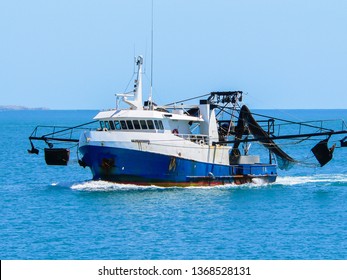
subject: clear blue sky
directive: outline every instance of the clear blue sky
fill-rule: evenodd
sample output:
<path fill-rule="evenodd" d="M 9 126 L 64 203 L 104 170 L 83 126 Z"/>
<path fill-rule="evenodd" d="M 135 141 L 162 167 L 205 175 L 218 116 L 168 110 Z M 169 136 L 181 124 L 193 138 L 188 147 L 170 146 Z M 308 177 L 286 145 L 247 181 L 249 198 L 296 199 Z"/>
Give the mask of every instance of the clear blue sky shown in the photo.
<path fill-rule="evenodd" d="M 154 100 L 158 103 L 165 103 L 207 93 L 211 91 L 242 90 L 248 93 L 245 102 L 252 108 L 347 108 L 347 1 L 341 0 L 291 0 L 216 0 L 212 1 L 196 0 L 154 0 Z M 133 72 L 133 54 L 143 54 L 146 60 L 146 81 L 150 80 L 151 0 L 0 0 L 0 88 L 1 94 L 0 105 L 21 105 L 31 107 L 48 107 L 54 109 L 102 109 L 114 107 L 115 99 L 114 94 L 125 90 Z M 145 96 L 149 93 L 146 83 Z"/>

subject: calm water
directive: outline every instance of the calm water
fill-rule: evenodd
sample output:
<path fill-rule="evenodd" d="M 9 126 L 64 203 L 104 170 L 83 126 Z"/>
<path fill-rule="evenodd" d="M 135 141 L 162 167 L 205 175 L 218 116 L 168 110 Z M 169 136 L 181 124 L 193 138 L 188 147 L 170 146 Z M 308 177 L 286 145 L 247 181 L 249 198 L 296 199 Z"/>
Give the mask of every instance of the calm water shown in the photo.
<path fill-rule="evenodd" d="M 23 111 L 19 112 L 0 112 L 0 137 L 1 141 L 0 160 L 1 175 L 0 196 L 0 259 L 7 259 L 347 259 L 347 149 L 337 149 L 333 161 L 323 168 L 295 167 L 288 172 L 281 171 L 276 183 L 269 185 L 258 183 L 240 187 L 231 185 L 212 188 L 165 189 L 156 187 L 137 187 L 98 181 L 93 183 L 89 170 L 78 167 L 76 153 L 72 153 L 72 158 L 68 167 L 49 167 L 45 165 L 42 153 L 38 156 L 28 154 L 29 144 L 28 137 L 37 124 L 73 125 L 90 121 L 96 112 L 92 111 Z M 347 118 L 347 110 L 288 111 L 291 116 L 303 120 L 314 119 Z M 316 143 L 310 143 L 309 148 L 293 148 L 294 155 L 302 159 Z M 270 111 L 283 117 L 282 112 Z"/>

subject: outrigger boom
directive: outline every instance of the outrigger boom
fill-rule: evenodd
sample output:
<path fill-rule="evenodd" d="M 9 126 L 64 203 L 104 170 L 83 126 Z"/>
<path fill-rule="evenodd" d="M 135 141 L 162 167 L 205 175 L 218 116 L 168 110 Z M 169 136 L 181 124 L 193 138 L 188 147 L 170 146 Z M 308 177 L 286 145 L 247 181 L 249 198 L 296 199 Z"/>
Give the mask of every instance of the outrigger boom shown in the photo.
<path fill-rule="evenodd" d="M 232 144 L 236 142 L 242 142 L 240 143 L 249 142 L 258 142 L 265 139 L 276 140 L 290 139 L 301 138 L 313 137 L 320 136 L 327 136 L 329 137 L 333 135 L 346 134 L 347 134 L 347 130 L 343 130 L 339 131 L 333 131 L 327 132 L 313 133 L 293 134 L 291 135 L 273 136 L 261 138 L 261 137 L 256 138 L 236 140 L 226 141 L 219 141 L 213 142 L 213 145 L 230 144 Z M 344 147 L 342 143 L 341 147 Z M 347 138 L 343 139 L 346 140 Z"/>
<path fill-rule="evenodd" d="M 80 133 L 82 128 L 84 131 L 86 126 L 96 122 L 96 121 L 90 122 L 71 127 L 47 126 L 37 126 L 29 137 L 31 148 L 27 153 L 34 154 L 39 154 L 39 150 L 34 146 L 33 141 L 34 140 L 44 141 L 49 147 L 44 149 L 45 159 L 47 165 L 67 165 L 70 155 L 70 149 L 66 148 L 53 148 L 53 141 L 58 142 L 63 142 L 79 143 L 79 138 L 73 138 L 78 129 Z M 49 130 L 53 132 L 42 134 L 41 136 L 38 132 L 43 130 Z"/>
<path fill-rule="evenodd" d="M 29 137 L 30 142 L 33 140 L 41 140 L 47 142 L 45 143 L 49 143 L 49 141 L 68 142 L 79 142 L 79 138 L 73 138 L 72 139 L 74 130 L 97 122 L 98 121 L 94 121 L 90 122 L 71 127 L 48 126 L 44 126 L 40 125 L 35 128 L 32 133 Z M 38 132 L 41 129 L 52 129 L 52 132 L 39 136 L 37 136 Z M 69 137 L 57 137 L 54 135 L 59 135 L 68 132 L 69 132 Z"/>

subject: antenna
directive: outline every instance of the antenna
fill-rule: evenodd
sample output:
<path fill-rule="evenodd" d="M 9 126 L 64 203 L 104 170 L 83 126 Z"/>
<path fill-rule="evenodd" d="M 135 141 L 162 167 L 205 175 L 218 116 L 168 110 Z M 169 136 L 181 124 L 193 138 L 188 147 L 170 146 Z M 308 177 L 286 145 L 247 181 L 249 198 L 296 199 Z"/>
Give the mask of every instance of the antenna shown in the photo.
<path fill-rule="evenodd" d="M 150 83 L 150 88 L 149 101 L 150 109 L 153 109 L 152 101 L 152 97 L 153 79 L 153 48 L 154 26 L 154 19 L 153 21 L 154 14 L 153 9 L 154 11 L 154 0 L 152 0 L 151 3 L 151 66 Z"/>
<path fill-rule="evenodd" d="M 133 67 L 133 74 L 135 74 L 135 73 L 136 69 L 135 71 L 136 59 L 136 47 L 134 42 L 133 51 L 134 62 Z"/>

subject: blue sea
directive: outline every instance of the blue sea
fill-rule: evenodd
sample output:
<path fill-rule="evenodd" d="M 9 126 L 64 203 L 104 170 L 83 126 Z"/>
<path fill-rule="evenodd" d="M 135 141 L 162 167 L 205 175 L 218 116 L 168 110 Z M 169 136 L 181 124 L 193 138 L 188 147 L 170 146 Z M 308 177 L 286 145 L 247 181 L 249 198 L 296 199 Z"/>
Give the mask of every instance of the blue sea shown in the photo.
<path fill-rule="evenodd" d="M 0 111 L 0 137 L 1 141 L 0 160 L 1 179 L 0 190 L 0 259 L 75 259 L 82 260 L 105 259 L 139 260 L 176 259 L 256 259 L 300 259 L 347 259 L 347 148 L 336 148 L 332 162 L 323 167 L 299 165 L 288 171 L 280 171 L 276 183 L 270 184 L 258 182 L 241 186 L 230 185 L 205 188 L 163 188 L 155 186 L 133 186 L 100 181 L 92 181 L 90 171 L 79 166 L 77 162 L 76 148 L 71 150 L 71 159 L 68 166 L 46 166 L 41 150 L 39 155 L 29 155 L 30 144 L 28 138 L 37 124 L 71 126 L 90 121 L 98 111 L 50 111 Z M 299 120 L 347 118 L 347 110 L 290 110 L 285 112 L 274 110 L 258 110 L 263 114 L 267 113 Z M 291 151 L 290 156 L 305 159 L 316 141 L 302 147 L 297 143 L 288 143 L 282 147 Z M 330 140 L 329 146 L 336 142 L 338 146 L 341 135 Z"/>

